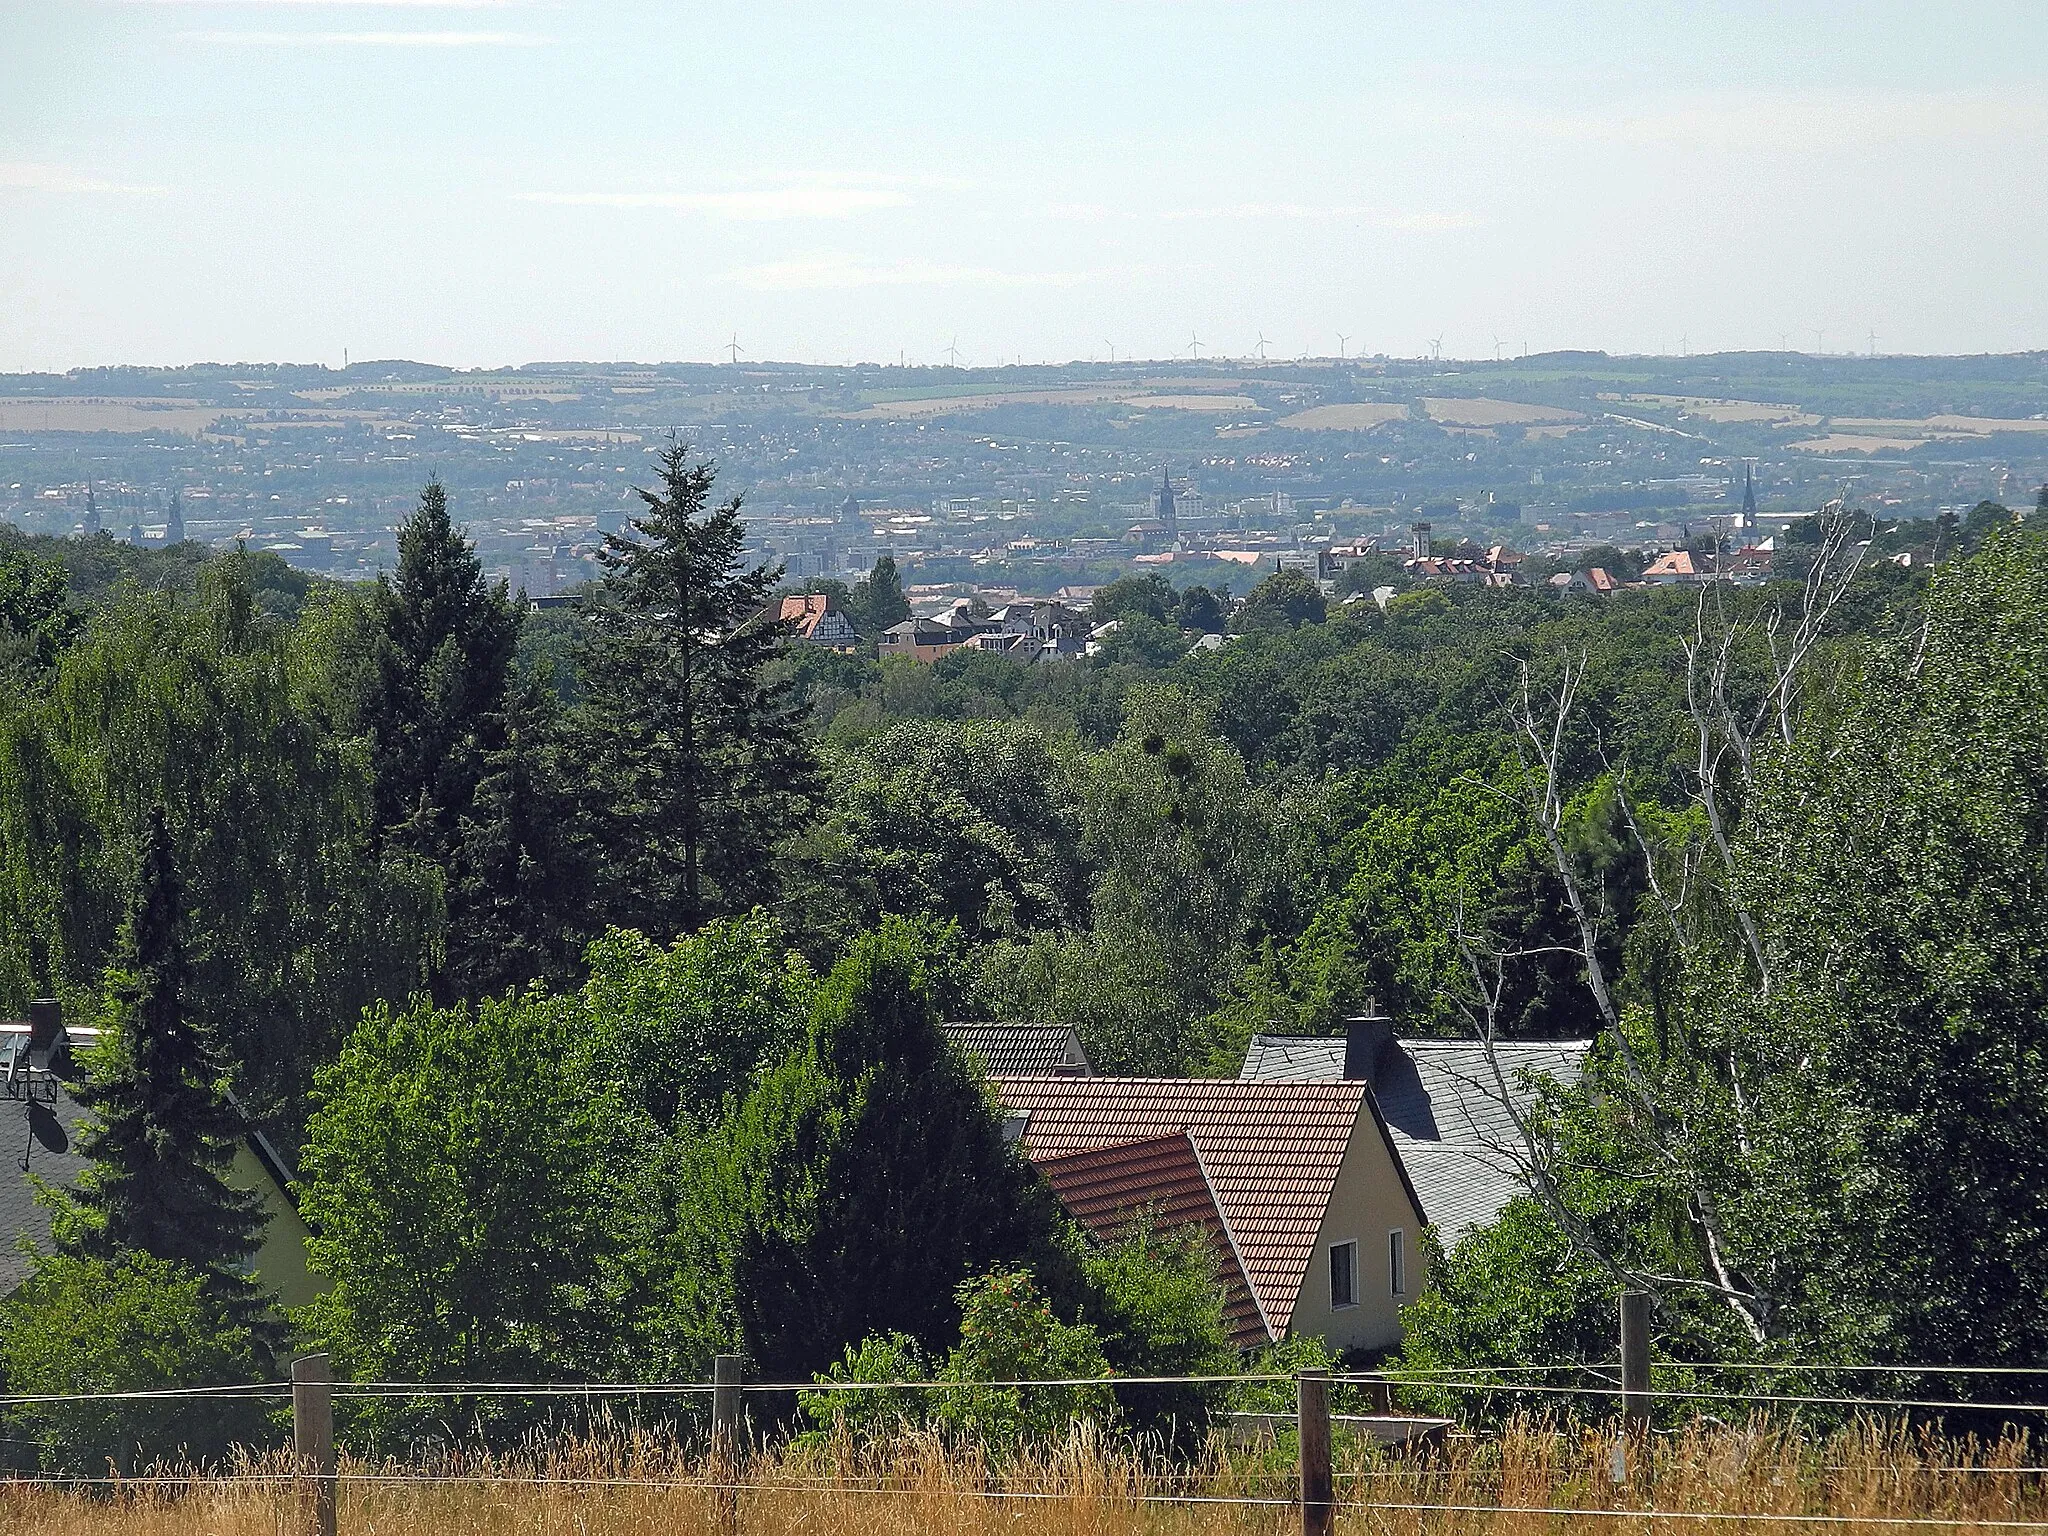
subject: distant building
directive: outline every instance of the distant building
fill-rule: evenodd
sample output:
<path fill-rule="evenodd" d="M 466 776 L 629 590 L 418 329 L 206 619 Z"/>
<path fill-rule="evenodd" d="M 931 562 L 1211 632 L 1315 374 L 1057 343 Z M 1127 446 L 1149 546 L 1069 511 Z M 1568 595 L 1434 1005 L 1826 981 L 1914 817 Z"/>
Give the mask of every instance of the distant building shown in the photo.
<path fill-rule="evenodd" d="M 91 538 L 97 536 L 102 530 L 100 515 L 97 509 L 93 486 L 89 480 L 87 487 L 87 496 L 86 511 L 82 527 L 84 537 Z"/>
<path fill-rule="evenodd" d="M 178 545 L 186 541 L 181 495 L 173 490 L 169 503 L 164 537 L 166 545 Z"/>
<path fill-rule="evenodd" d="M 1702 558 L 1685 549 L 1676 549 L 1659 556 L 1643 570 L 1642 579 L 1646 585 L 1673 585 L 1707 581 L 1711 574 Z"/>
<path fill-rule="evenodd" d="M 1178 543 L 1179 534 L 1175 496 L 1170 477 L 1170 471 L 1163 469 L 1161 487 L 1155 496 L 1154 519 L 1160 524 L 1169 547 Z"/>
<path fill-rule="evenodd" d="M 842 654 L 855 654 L 858 649 L 858 637 L 851 622 L 844 613 L 832 609 L 828 594 L 806 594 L 783 597 L 776 618 L 792 627 L 793 638 L 800 643 L 818 646 Z"/>

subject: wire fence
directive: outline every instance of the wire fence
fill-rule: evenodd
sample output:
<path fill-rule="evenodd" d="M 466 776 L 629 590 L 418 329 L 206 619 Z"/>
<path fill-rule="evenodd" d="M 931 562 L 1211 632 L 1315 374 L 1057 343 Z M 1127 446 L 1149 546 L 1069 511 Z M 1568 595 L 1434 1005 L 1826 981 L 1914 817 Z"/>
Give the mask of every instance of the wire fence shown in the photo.
<path fill-rule="evenodd" d="M 0 1395 L 0 1410 L 155 1409 L 238 1401 L 294 1404 L 295 1449 L 209 1467 L 157 1467 L 105 1474 L 36 1468 L 0 1474 L 0 1500 L 147 1495 L 176 1501 L 219 1497 L 225 1489 L 327 1511 L 432 1490 L 713 1499 L 728 1526 L 745 1509 L 766 1513 L 777 1501 L 825 1500 L 1031 1507 L 1090 1499 L 1105 1507 L 1300 1513 L 1305 1532 L 1329 1531 L 1334 1510 L 1370 1515 L 1383 1533 L 1440 1536 L 1501 1521 L 1753 1525 L 1761 1529 L 1857 1527 L 2048 1532 L 2048 1468 L 2036 1456 L 2048 1400 L 1745 1390 L 1742 1378 L 1781 1372 L 1840 1380 L 1864 1370 L 1877 1380 L 1949 1378 L 2034 1387 L 2048 1367 L 1664 1361 L 1650 1369 L 1720 1379 L 1657 1387 L 1625 1361 L 1384 1371 L 843 1381 L 325 1381 L 318 1372 L 283 1381 L 90 1393 Z M 955 1449 L 936 1451 L 946 1475 L 876 1473 L 842 1457 L 822 1470 L 774 1444 L 776 1425 L 787 1430 L 795 1395 L 826 1403 L 865 1393 L 1037 1392 L 1088 1388 L 1187 1388 L 1208 1392 L 1219 1424 L 1260 1431 L 1238 1459 L 1211 1448 L 1197 1466 L 1094 1446 L 1102 1468 L 1089 1488 L 1048 1472 L 1050 1451 L 1009 1464 Z M 536 1443 L 513 1455 L 438 1453 L 412 1465 L 337 1457 L 331 1423 L 334 1404 L 475 1403 L 497 1399 L 594 1405 L 653 1401 L 710 1405 L 710 1440 L 635 1450 L 639 1463 L 613 1443 L 605 1465 L 580 1466 Z M 1895 1437 L 1897 1465 L 1821 1456 L 1786 1449 L 1821 1442 L 1754 1438 L 1793 1471 L 1771 1482 L 1752 1479 L 1740 1456 L 1730 1463 L 1751 1504 L 1731 1509 L 1684 1477 L 1684 1455 L 1726 1459 L 1730 1443 L 1703 1437 L 1700 1416 L 1652 1427 L 1616 1416 L 1655 1402 L 1783 1416 L 1783 1410 L 1821 1409 Z M 1510 1476 L 1508 1443 L 1528 1426 L 1451 1440 L 1452 1421 L 1397 1407 L 1405 1399 L 1441 1393 L 1504 1394 L 1558 1404 L 1569 1414 L 1543 1431 L 1555 1439 L 1546 1477 Z M 1942 1415 L 1973 1414 L 2008 1426 L 1998 1438 L 1942 1438 Z M 1298 1415 L 1233 1407 L 1252 1389 L 1299 1394 Z M 1331 1412 L 1325 1392 L 1347 1387 L 1374 1401 L 1377 1412 Z M 1802 1494 L 1794 1507 L 1777 1507 L 1788 1474 Z M 1345 1460 L 1333 1465 L 1328 1448 L 1333 1427 Z M 307 1536 L 329 1536 L 315 1514 Z M 746 1403 L 763 1407 L 762 1434 Z M 1593 1403 L 1601 1417 L 1569 1413 Z"/>

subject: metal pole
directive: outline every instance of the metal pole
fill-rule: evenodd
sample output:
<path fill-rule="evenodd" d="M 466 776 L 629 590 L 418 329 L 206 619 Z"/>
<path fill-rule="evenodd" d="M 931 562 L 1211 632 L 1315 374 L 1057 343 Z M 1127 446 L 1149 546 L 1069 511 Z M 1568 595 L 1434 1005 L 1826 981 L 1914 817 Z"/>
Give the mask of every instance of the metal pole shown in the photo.
<path fill-rule="evenodd" d="M 1298 1428 L 1303 1536 L 1331 1536 L 1334 1520 L 1334 1506 L 1327 1371 L 1302 1371 L 1298 1376 Z"/>
<path fill-rule="evenodd" d="M 327 1354 L 314 1354 L 292 1362 L 292 1389 L 294 1446 L 302 1527 L 308 1536 L 335 1536 L 337 1523 L 336 1492 L 336 1461 L 333 1430 L 331 1363 Z"/>
<path fill-rule="evenodd" d="M 1650 1299 L 1647 1293 L 1639 1291 L 1623 1291 L 1619 1300 L 1622 1392 L 1622 1408 L 1624 1423 L 1629 1430 L 1639 1432 L 1648 1428 L 1650 1417 Z"/>

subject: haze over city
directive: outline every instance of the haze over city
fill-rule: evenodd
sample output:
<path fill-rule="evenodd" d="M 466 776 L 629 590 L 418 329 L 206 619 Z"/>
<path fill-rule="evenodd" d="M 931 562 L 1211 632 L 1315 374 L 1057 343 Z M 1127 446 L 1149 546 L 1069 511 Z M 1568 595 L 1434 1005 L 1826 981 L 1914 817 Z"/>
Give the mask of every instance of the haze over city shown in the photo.
<path fill-rule="evenodd" d="M 2039 253 L 2048 243 L 2048 97 L 2039 89 L 2048 15 L 2031 3 L 1724 5 L 1244 5 L 1211 0 L 712 7 L 532 0 L 7 0 L 0 8 L 8 87 L 0 95 L 0 370 L 58 370 L 89 364 L 409 357 L 468 367 L 564 358 L 713 361 L 735 340 L 750 360 L 1003 363 L 1138 357 L 1356 355 L 1488 357 L 1569 347 L 1670 354 L 1741 349 L 1963 353 L 2048 345 Z"/>

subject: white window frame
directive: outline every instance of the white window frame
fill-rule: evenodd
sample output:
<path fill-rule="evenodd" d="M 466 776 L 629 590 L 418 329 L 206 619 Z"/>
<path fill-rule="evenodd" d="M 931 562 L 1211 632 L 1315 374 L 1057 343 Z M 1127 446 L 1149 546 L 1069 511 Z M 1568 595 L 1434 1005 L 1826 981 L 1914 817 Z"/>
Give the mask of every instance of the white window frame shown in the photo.
<path fill-rule="evenodd" d="M 1405 1229 L 1397 1228 L 1388 1230 L 1388 1247 L 1390 1295 L 1396 1297 L 1406 1296 L 1406 1256 Z"/>
<path fill-rule="evenodd" d="M 1355 1238 L 1331 1242 L 1328 1251 L 1330 1267 L 1331 1307 L 1333 1311 L 1349 1310 L 1361 1304 L 1359 1281 L 1359 1244 Z M 1349 1254 L 1348 1272 L 1350 1300 L 1338 1301 L 1336 1283 L 1336 1260 L 1339 1253 L 1347 1249 Z"/>

